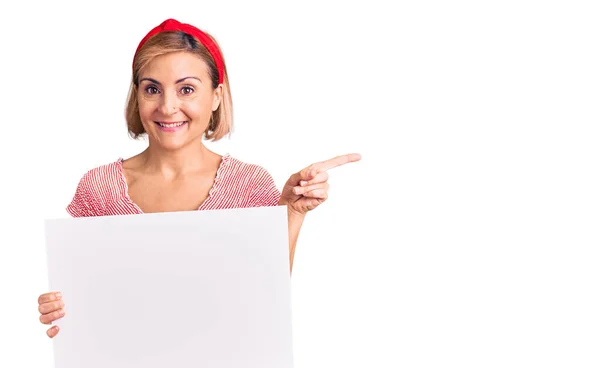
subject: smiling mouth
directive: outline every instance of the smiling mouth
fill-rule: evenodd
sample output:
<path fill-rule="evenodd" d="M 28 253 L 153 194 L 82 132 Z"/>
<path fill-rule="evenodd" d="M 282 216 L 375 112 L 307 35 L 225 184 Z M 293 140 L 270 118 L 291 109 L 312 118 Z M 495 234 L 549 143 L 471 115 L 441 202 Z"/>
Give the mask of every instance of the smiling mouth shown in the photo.
<path fill-rule="evenodd" d="M 174 128 L 179 127 L 186 123 L 187 123 L 187 121 L 184 121 L 180 122 L 175 122 L 171 123 L 163 122 L 154 122 L 158 125 L 164 128 Z"/>

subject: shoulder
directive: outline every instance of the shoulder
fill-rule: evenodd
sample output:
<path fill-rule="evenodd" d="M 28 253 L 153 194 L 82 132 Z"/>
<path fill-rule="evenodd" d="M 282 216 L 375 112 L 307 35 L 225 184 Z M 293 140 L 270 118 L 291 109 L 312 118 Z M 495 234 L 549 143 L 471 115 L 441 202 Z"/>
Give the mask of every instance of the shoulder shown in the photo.
<path fill-rule="evenodd" d="M 122 171 L 122 161 L 120 158 L 119 160 L 106 164 L 93 168 L 87 171 L 81 178 L 79 184 L 87 187 L 94 188 L 101 188 L 111 184 L 117 180 L 120 176 Z"/>
<path fill-rule="evenodd" d="M 71 203 L 67 206 L 67 210 L 73 217 L 92 216 L 97 216 L 104 212 L 105 203 L 116 197 L 119 191 L 122 168 L 122 159 L 93 168 L 83 174 L 78 183 L 73 197 Z"/>
<path fill-rule="evenodd" d="M 245 162 L 233 157 L 226 155 L 223 159 L 224 172 L 218 173 L 217 177 L 224 186 L 228 188 L 227 192 L 236 193 L 241 199 L 241 207 L 270 206 L 274 206 L 278 204 L 281 194 L 277 188 L 273 177 L 264 167 L 257 164 Z"/>
<path fill-rule="evenodd" d="M 271 174 L 264 167 L 254 163 L 248 163 L 228 155 L 224 155 L 223 158 L 223 162 L 229 177 L 233 180 L 245 182 L 246 185 L 250 184 L 253 185 L 271 184 L 274 180 Z"/>

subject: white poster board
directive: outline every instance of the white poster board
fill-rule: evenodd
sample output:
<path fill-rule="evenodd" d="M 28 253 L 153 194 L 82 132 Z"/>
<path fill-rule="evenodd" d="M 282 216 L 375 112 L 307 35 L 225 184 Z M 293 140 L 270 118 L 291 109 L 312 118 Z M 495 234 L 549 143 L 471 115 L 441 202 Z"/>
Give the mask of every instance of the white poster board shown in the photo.
<path fill-rule="evenodd" d="M 286 207 L 278 206 L 256 208 L 46 220 L 46 240 L 50 290 L 61 290 L 66 304 L 66 317 L 56 322 L 62 330 L 53 340 L 56 368 L 176 368 L 199 367 L 222 368 L 292 368 L 292 343 L 289 256 Z"/>

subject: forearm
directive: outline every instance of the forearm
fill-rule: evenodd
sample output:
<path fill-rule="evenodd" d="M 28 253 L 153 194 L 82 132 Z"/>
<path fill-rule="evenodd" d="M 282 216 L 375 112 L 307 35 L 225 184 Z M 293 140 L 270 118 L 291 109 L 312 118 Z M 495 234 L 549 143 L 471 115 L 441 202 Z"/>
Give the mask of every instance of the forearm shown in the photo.
<path fill-rule="evenodd" d="M 292 210 L 288 206 L 288 222 L 289 244 L 289 252 L 290 270 L 290 274 L 292 271 L 295 251 L 297 242 L 302 225 L 304 220 L 305 214 L 300 214 Z"/>

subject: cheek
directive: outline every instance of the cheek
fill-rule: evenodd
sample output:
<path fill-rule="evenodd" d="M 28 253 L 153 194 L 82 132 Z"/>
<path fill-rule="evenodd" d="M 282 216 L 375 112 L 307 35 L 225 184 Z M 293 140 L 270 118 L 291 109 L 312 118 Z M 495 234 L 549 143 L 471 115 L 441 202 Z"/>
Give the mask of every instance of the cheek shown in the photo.
<path fill-rule="evenodd" d="M 187 101 L 181 104 L 180 108 L 186 115 L 192 119 L 197 118 L 204 118 L 208 117 L 212 113 L 211 104 L 207 104 L 206 101 L 201 101 L 195 100 L 197 101 Z"/>
<path fill-rule="evenodd" d="M 142 100 L 144 99 L 139 99 L 138 102 L 138 108 L 140 116 L 142 120 L 143 121 L 150 118 L 152 114 L 156 109 L 155 104 L 148 101 Z"/>

